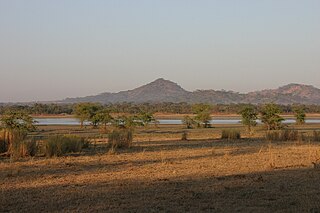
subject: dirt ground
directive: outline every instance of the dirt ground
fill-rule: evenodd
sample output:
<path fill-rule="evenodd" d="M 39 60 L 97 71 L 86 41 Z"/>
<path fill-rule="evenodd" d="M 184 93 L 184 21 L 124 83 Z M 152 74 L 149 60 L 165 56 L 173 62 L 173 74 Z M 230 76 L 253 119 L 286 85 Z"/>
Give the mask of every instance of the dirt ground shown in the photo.
<path fill-rule="evenodd" d="M 111 212 L 273 212 L 320 212 L 320 169 L 314 168 L 313 163 L 320 159 L 320 144 L 314 143 L 270 143 L 262 141 L 245 139 L 234 142 L 212 139 L 207 140 L 175 141 L 177 140 L 135 142 L 133 147 L 129 150 L 121 150 L 116 153 L 99 152 L 95 154 L 89 153 L 84 153 L 80 155 L 49 159 L 42 158 L 26 159 L 15 162 L 5 159 L 0 160 L 0 212 L 67 212 L 71 211 L 90 212 L 104 211 Z"/>

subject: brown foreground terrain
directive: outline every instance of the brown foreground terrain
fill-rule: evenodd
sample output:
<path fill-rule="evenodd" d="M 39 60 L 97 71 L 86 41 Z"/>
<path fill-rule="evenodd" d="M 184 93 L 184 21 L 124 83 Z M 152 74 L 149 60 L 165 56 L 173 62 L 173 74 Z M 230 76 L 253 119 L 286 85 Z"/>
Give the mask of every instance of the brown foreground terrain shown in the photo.
<path fill-rule="evenodd" d="M 0 159 L 0 212 L 53 212 L 70 211 L 93 212 L 97 211 L 118 212 L 267 212 L 275 211 L 286 212 L 320 212 L 320 168 L 316 168 L 312 162 L 317 162 L 320 158 L 320 144 L 309 142 L 292 142 L 270 143 L 262 139 L 244 139 L 233 141 L 214 139 L 197 139 L 198 134 L 208 135 L 220 129 L 204 130 L 193 130 L 193 139 L 188 141 L 179 141 L 180 133 L 174 132 L 169 134 L 166 129 L 160 128 L 159 133 L 147 134 L 138 133 L 133 146 L 130 150 L 120 150 L 115 153 L 109 152 L 101 141 L 82 153 L 64 157 L 48 159 L 41 157 L 12 161 L 8 159 Z M 44 127 L 42 131 L 49 132 L 48 127 Z"/>

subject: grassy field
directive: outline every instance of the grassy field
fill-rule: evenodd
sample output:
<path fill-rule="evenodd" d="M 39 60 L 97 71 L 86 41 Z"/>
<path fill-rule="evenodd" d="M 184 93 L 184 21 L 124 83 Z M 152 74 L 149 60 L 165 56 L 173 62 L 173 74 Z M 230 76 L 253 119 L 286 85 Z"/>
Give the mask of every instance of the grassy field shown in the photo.
<path fill-rule="evenodd" d="M 148 212 L 266 212 L 275 211 L 298 212 L 320 212 L 320 169 L 316 163 L 320 161 L 320 143 L 308 141 L 298 142 L 269 142 L 263 139 L 264 131 L 261 127 L 257 127 L 255 134 L 250 138 L 243 130 L 242 125 L 214 126 L 216 128 L 187 130 L 178 125 L 162 125 L 159 127 L 139 128 L 135 130 L 133 148 L 110 152 L 106 144 L 105 134 L 97 129 L 87 128 L 83 130 L 73 126 L 40 126 L 35 134 L 40 138 L 56 134 L 74 134 L 87 137 L 96 138 L 89 148 L 81 152 L 58 158 L 46 158 L 41 156 L 13 161 L 7 158 L 0 159 L 0 212 L 38 212 L 47 211 L 52 212 L 71 211 Z M 232 128 L 241 130 L 243 139 L 237 140 L 220 140 L 221 130 Z M 299 127 L 289 126 L 309 135 L 314 129 L 319 129 L 319 125 L 312 124 Z M 181 141 L 181 136 L 184 131 L 188 131 L 188 141 Z"/>

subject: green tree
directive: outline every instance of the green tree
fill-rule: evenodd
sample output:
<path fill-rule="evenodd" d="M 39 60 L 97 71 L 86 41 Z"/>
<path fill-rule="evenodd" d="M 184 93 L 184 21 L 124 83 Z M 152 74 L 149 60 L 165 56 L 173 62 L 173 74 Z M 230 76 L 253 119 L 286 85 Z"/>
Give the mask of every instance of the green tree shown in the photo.
<path fill-rule="evenodd" d="M 201 125 L 205 128 L 206 128 L 210 127 L 211 113 L 211 106 L 206 104 L 196 104 L 192 106 L 193 112 L 196 115 L 194 119 L 197 123 L 198 121 L 198 126 L 202 126 Z"/>
<path fill-rule="evenodd" d="M 28 132 L 33 131 L 36 129 L 35 124 L 34 126 L 35 122 L 33 119 L 30 115 L 23 111 L 11 111 L 13 110 L 5 112 L 1 117 L 0 120 L 0 128 L 4 130 L 3 132 L 4 146 L 4 150 L 10 150 L 11 148 L 12 143 L 16 135 L 19 139 L 23 139 L 22 135 L 26 135 Z"/>
<path fill-rule="evenodd" d="M 269 104 L 264 105 L 261 111 L 261 121 L 266 125 L 268 130 L 273 130 L 280 129 L 282 126 L 282 122 L 284 119 L 279 115 L 282 111 L 281 110 L 277 105 L 273 103 L 269 103 Z"/>
<path fill-rule="evenodd" d="M 4 114 L 3 114 L 0 119 L 1 125 L 2 128 L 10 131 L 12 130 L 27 131 L 31 131 L 35 130 L 35 125 L 34 127 L 35 122 L 31 116 L 23 111 L 9 111 Z"/>
<path fill-rule="evenodd" d="M 187 115 L 188 116 L 184 116 L 182 120 L 182 122 L 186 127 L 186 128 L 190 129 L 194 127 L 193 126 L 197 123 L 194 121 L 194 119 Z"/>
<path fill-rule="evenodd" d="M 98 111 L 102 109 L 102 107 L 100 104 L 90 103 L 80 103 L 75 106 L 75 111 L 74 109 L 75 117 L 80 121 L 80 125 L 82 129 L 85 121 L 90 121 L 95 128 L 98 124 L 98 121 L 95 116 L 96 115 Z"/>
<path fill-rule="evenodd" d="M 142 122 L 140 123 L 144 126 L 148 126 L 147 125 L 153 122 L 156 122 L 156 120 L 153 114 L 148 112 L 142 112 L 138 115 L 138 119 Z"/>
<path fill-rule="evenodd" d="M 243 108 L 240 112 L 242 119 L 241 118 L 241 123 L 246 126 L 249 132 L 251 132 L 252 128 L 253 127 L 257 125 L 256 119 L 257 121 L 258 117 L 258 114 L 253 106 L 249 105 L 244 107 Z"/>
<path fill-rule="evenodd" d="M 118 117 L 113 120 L 113 125 L 118 128 L 133 128 L 137 126 L 143 126 L 142 122 L 141 122 L 137 116 L 133 115 L 127 116 L 123 115 Z"/>
<path fill-rule="evenodd" d="M 210 123 L 211 117 L 210 112 L 205 111 L 200 113 L 198 113 L 195 117 L 195 119 L 198 123 L 200 127 L 201 125 L 205 128 L 209 128 L 210 127 Z"/>
<path fill-rule="evenodd" d="M 205 112 L 211 111 L 212 108 L 211 105 L 200 103 L 201 104 L 196 104 L 192 105 L 192 111 L 195 115 L 196 114 L 206 111 Z"/>
<path fill-rule="evenodd" d="M 107 128 L 107 126 L 110 122 L 111 124 L 113 120 L 113 118 L 110 114 L 109 110 L 105 109 L 101 109 L 103 110 L 100 110 L 95 114 L 91 120 L 94 120 L 94 122 L 99 124 L 102 125 L 103 125 L 105 132 Z"/>
<path fill-rule="evenodd" d="M 294 107 L 293 112 L 294 110 L 296 121 L 296 123 L 297 125 L 301 125 L 305 123 L 306 114 L 305 112 L 305 108 L 301 106 L 299 107 Z"/>

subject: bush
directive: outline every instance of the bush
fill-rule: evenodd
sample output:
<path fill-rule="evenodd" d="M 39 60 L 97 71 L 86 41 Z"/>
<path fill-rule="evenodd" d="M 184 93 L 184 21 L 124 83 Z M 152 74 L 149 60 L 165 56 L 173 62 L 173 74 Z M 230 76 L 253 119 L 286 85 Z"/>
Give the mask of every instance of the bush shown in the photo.
<path fill-rule="evenodd" d="M 295 130 L 283 130 L 279 131 L 268 131 L 266 134 L 266 139 L 270 141 L 294 141 L 303 140 L 303 136 L 301 133 L 299 136 L 299 132 Z"/>
<path fill-rule="evenodd" d="M 133 138 L 133 131 L 130 129 L 121 129 L 117 130 L 113 130 L 109 135 L 108 140 L 110 144 L 112 149 L 121 148 L 130 148 L 132 144 Z"/>
<path fill-rule="evenodd" d="M 230 140 L 235 139 L 241 139 L 241 134 L 239 130 L 231 129 L 226 129 L 224 130 L 223 130 L 221 135 L 221 139 L 226 139 Z"/>
<path fill-rule="evenodd" d="M 84 148 L 88 147 L 89 146 L 89 142 L 85 139 L 80 137 L 74 136 L 70 136 L 54 135 L 56 136 L 51 136 L 46 143 L 45 150 L 46 157 L 61 156 L 67 153 L 74 153 L 79 152 Z"/>

